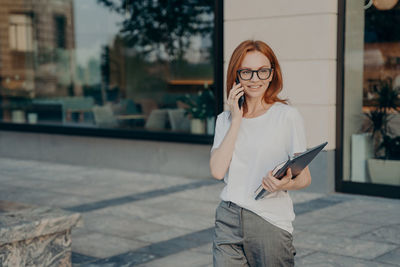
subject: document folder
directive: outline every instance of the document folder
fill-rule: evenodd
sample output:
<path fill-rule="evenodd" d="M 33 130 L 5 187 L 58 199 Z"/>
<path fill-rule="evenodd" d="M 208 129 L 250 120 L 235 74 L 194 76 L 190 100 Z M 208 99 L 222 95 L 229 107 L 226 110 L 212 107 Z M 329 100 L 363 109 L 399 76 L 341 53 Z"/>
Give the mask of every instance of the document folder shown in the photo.
<path fill-rule="evenodd" d="M 287 161 L 278 165 L 279 166 L 275 167 L 272 173 L 274 177 L 278 179 L 282 179 L 285 175 L 288 168 L 291 168 L 292 174 L 292 179 L 294 179 L 316 156 L 327 144 L 329 142 L 325 142 L 308 150 L 291 158 L 289 157 Z M 257 189 L 254 194 L 255 200 L 259 200 L 266 196 L 269 192 L 264 189 L 261 184 Z"/>

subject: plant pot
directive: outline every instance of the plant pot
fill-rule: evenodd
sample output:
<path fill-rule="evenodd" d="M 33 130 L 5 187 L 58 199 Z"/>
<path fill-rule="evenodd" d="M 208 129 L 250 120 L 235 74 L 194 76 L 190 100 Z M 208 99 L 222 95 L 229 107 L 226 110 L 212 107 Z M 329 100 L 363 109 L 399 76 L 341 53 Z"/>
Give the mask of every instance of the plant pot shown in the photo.
<path fill-rule="evenodd" d="M 28 113 L 27 116 L 29 125 L 30 124 L 36 124 L 38 120 L 38 114 L 36 113 Z"/>
<path fill-rule="evenodd" d="M 15 123 L 25 123 L 26 121 L 25 116 L 25 112 L 22 110 L 13 110 L 12 113 L 12 122 Z"/>
<path fill-rule="evenodd" d="M 205 134 L 205 125 L 204 120 L 200 119 L 191 119 L 191 133 L 196 134 Z"/>
<path fill-rule="evenodd" d="M 373 153 L 373 145 L 371 135 L 370 133 L 366 133 L 362 134 L 353 134 L 351 138 L 351 181 L 360 182 L 370 182 L 370 178 L 368 174 L 367 161 L 368 159 L 373 158 L 374 154 Z"/>
<path fill-rule="evenodd" d="M 214 134 L 215 128 L 215 117 L 210 117 L 206 119 L 207 133 L 207 134 L 212 135 Z"/>
<path fill-rule="evenodd" d="M 400 160 L 393 160 L 373 159 L 368 159 L 368 166 L 369 174 L 373 183 L 379 184 L 400 185 Z"/>

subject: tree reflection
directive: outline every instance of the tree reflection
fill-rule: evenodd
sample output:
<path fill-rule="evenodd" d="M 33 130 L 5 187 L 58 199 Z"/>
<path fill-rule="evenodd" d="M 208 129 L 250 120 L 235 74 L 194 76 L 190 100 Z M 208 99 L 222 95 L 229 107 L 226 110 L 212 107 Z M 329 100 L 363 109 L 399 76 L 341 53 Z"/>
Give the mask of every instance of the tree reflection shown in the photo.
<path fill-rule="evenodd" d="M 102 0 L 97 0 L 97 2 L 120 14 L 125 17 L 121 25 L 120 34 L 124 38 L 126 46 L 134 48 L 138 52 L 148 55 L 152 55 L 157 57 L 157 59 L 165 59 L 170 60 L 174 59 L 181 60 L 191 43 L 191 37 L 197 35 L 206 36 L 212 34 L 213 30 L 213 5 L 214 1 L 208 0 Z"/>

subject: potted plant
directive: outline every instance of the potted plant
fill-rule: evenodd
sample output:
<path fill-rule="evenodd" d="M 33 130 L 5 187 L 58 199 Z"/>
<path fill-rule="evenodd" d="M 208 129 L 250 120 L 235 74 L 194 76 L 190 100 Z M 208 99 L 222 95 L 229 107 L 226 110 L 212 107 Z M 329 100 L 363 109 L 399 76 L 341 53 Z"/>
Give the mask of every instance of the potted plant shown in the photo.
<path fill-rule="evenodd" d="M 394 88 L 392 78 L 388 78 L 379 81 L 373 88 L 373 94 L 375 97 L 372 102 L 372 109 L 366 114 L 365 114 L 368 119 L 369 123 L 365 130 L 366 132 L 370 132 L 372 140 L 374 154 L 374 158 L 368 159 L 368 168 L 371 179 L 373 183 L 400 185 L 400 135 L 396 136 L 391 127 L 391 121 L 395 115 L 398 115 L 400 107 L 399 88 Z"/>
<path fill-rule="evenodd" d="M 206 134 L 206 125 L 207 125 L 207 134 L 213 134 L 209 132 L 211 127 L 208 126 L 211 123 L 208 121 L 211 121 L 212 127 L 214 127 L 213 123 L 215 120 L 214 116 L 214 96 L 212 91 L 208 89 L 201 90 L 197 95 L 193 95 L 187 94 L 179 99 L 186 105 L 186 110 L 185 114 L 190 117 L 191 123 L 191 132 L 197 134 Z M 214 120 L 210 119 L 212 117 Z"/>

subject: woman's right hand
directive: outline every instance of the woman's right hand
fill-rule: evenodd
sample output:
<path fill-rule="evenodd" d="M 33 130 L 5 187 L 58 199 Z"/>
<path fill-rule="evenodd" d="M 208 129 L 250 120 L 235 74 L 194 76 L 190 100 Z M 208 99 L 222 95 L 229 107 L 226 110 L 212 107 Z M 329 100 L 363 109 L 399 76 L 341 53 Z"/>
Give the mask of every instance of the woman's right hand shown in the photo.
<path fill-rule="evenodd" d="M 227 102 L 227 104 L 229 107 L 230 113 L 231 111 L 232 120 L 241 120 L 241 119 L 243 115 L 243 105 L 241 109 L 239 109 L 238 101 L 241 96 L 244 95 L 244 89 L 240 83 L 236 84 L 234 84 L 234 85 L 230 91 Z"/>

